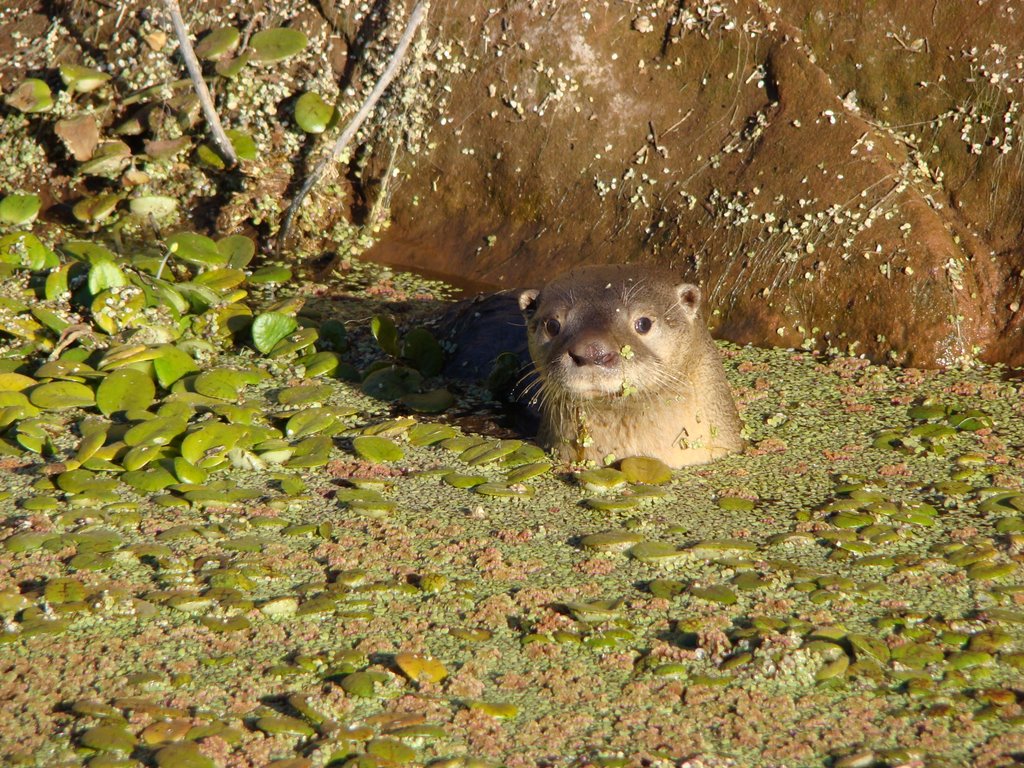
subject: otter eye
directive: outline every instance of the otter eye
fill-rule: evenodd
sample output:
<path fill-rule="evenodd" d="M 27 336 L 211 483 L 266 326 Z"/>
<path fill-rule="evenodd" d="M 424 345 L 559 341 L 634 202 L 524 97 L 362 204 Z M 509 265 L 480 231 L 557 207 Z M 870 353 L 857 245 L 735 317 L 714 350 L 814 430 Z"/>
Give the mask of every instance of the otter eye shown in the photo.
<path fill-rule="evenodd" d="M 641 317 L 635 321 L 634 326 L 637 333 L 642 335 L 648 333 L 651 329 L 653 325 L 653 321 L 647 317 Z"/>
<path fill-rule="evenodd" d="M 552 337 L 557 336 L 561 329 L 561 324 L 556 318 L 548 318 L 544 324 L 544 329 L 548 336 Z"/>

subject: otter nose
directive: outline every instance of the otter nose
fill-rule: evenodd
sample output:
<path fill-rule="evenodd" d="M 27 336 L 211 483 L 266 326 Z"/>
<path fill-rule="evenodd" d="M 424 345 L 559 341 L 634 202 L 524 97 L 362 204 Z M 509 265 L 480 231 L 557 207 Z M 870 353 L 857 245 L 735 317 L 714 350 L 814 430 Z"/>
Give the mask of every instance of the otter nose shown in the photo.
<path fill-rule="evenodd" d="M 613 366 L 618 360 L 619 356 L 618 352 L 597 341 L 593 341 L 575 345 L 567 350 L 569 356 L 577 366 L 594 365 L 605 367 Z"/>

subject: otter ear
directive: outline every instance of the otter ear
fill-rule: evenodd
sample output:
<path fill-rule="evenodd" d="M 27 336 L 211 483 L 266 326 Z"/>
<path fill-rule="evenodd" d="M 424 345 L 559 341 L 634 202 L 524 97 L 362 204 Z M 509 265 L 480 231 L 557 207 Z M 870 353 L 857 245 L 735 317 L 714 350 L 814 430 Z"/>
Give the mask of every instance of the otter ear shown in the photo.
<path fill-rule="evenodd" d="M 538 289 L 528 289 L 521 292 L 519 296 L 519 305 L 521 310 L 527 317 L 531 316 L 536 308 L 536 300 L 540 292 Z"/>
<path fill-rule="evenodd" d="M 700 308 L 702 297 L 700 289 L 694 284 L 684 283 L 677 286 L 676 290 L 680 306 L 686 318 L 690 320 L 697 316 Z"/>

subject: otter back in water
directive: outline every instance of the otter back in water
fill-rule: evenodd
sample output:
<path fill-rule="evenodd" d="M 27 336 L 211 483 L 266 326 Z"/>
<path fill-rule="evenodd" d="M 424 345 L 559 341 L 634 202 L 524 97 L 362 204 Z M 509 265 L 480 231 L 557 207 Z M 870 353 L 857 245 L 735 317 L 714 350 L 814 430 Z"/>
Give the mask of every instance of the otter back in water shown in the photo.
<path fill-rule="evenodd" d="M 700 309 L 701 293 L 696 285 L 673 282 L 664 271 L 626 265 L 579 267 L 541 288 L 522 291 L 518 301 L 527 321 L 529 350 L 538 374 L 536 393 L 541 409 L 540 443 L 555 449 L 564 460 L 603 460 L 607 457 L 650 456 L 674 467 L 703 463 L 742 449 L 741 424 L 717 349 L 704 323 Z"/>

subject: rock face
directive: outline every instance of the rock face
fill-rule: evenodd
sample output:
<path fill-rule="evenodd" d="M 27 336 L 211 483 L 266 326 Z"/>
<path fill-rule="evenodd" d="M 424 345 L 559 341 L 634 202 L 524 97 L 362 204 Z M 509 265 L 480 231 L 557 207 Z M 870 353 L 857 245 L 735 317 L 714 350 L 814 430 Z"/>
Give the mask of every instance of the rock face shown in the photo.
<path fill-rule="evenodd" d="M 749 0 L 574 3 L 541 0 L 497 6 L 477 0 L 456 0 L 434 6 L 430 35 L 454 45 L 466 68 L 450 80 L 427 150 L 399 161 L 402 181 L 391 189 L 391 223 L 371 257 L 510 287 L 547 279 L 554 273 L 585 262 L 659 262 L 702 284 L 715 334 L 738 341 L 864 353 L 874 359 L 920 366 L 950 365 L 972 356 L 1024 366 L 1024 251 L 1020 243 L 1024 212 L 1024 150 L 1021 145 L 1024 13 L 1007 2 L 943 2 L 927 8 L 892 0 L 865 5 L 851 0 L 785 0 L 770 7 Z"/>

